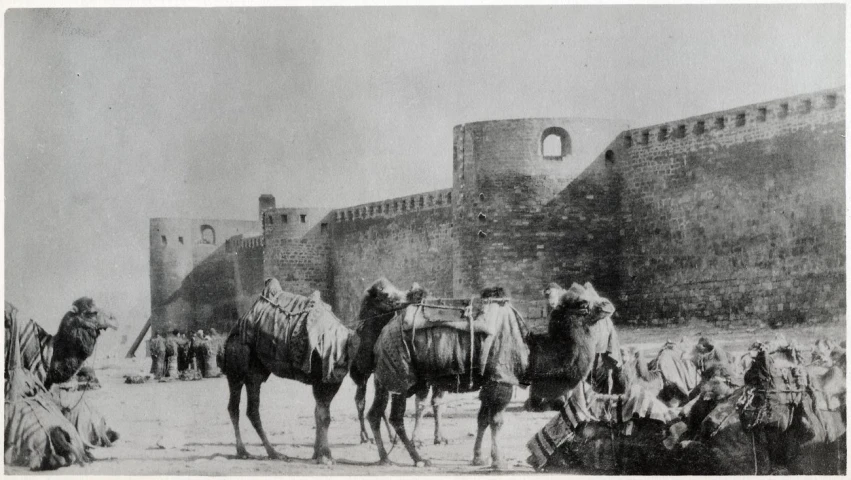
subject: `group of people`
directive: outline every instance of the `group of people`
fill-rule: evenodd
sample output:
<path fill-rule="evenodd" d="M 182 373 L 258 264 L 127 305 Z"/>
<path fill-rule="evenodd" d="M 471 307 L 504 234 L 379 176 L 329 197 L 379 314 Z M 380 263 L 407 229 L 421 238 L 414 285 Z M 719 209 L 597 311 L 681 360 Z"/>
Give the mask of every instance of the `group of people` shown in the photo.
<path fill-rule="evenodd" d="M 217 356 L 221 355 L 219 351 L 223 345 L 223 340 L 221 335 L 213 329 L 207 335 L 202 329 L 189 336 L 176 329 L 164 336 L 156 333 L 150 342 L 151 368 L 150 373 L 156 378 L 184 378 L 191 377 L 194 372 L 196 377 L 212 377 L 220 375 Z"/>

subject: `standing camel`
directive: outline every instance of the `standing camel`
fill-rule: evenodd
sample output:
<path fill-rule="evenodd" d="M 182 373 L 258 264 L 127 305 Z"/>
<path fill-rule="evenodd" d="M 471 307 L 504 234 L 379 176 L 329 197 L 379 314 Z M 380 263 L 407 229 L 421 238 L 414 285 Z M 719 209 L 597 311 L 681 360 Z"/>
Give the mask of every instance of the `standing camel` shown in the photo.
<path fill-rule="evenodd" d="M 496 287 L 482 291 L 482 309 L 473 324 L 475 335 L 454 328 L 436 327 L 407 332 L 394 322 L 384 327 L 376 345 L 376 396 L 368 416 L 376 441 L 381 463 L 390 463 L 379 432 L 379 422 L 392 392 L 397 394 L 392 399 L 390 422 L 405 445 L 415 465 L 428 465 L 404 431 L 405 399 L 427 382 L 447 389 L 459 387 L 459 368 L 473 354 L 471 381 L 468 385 L 468 391 L 480 389 L 481 406 L 477 418 L 478 429 L 474 449 L 473 465 L 482 465 L 486 463 L 482 453 L 482 443 L 485 431 L 490 427 L 492 438 L 491 458 L 496 469 L 504 468 L 504 463 L 500 454 L 498 436 L 503 423 L 502 413 L 512 398 L 513 386 L 550 372 L 538 371 L 530 361 L 530 351 L 525 341 L 528 331 L 520 316 L 511 305 L 502 288 Z M 575 285 L 563 293 L 553 313 L 560 337 L 552 340 L 550 347 L 561 353 L 562 363 L 561 370 L 546 379 L 561 382 L 570 389 L 587 377 L 593 365 L 595 339 L 589 329 L 594 322 L 610 314 L 613 309 L 610 302 L 600 297 L 590 288 Z M 470 371 L 460 372 L 466 379 Z"/>
<path fill-rule="evenodd" d="M 272 373 L 281 378 L 296 380 L 312 386 L 315 402 L 316 434 L 313 459 L 320 463 L 333 463 L 327 436 L 331 419 L 330 405 L 348 371 L 358 343 L 356 335 L 342 324 L 328 305 L 321 301 L 318 291 L 307 297 L 284 292 L 276 279 L 270 278 L 253 306 L 235 325 L 226 341 L 223 368 L 228 380 L 230 395 L 228 410 L 234 429 L 238 458 L 251 458 L 241 438 L 239 426 L 239 406 L 242 387 L 246 388 L 248 405 L 246 414 L 260 438 L 270 458 L 288 460 L 271 446 L 263 429 L 259 413 L 260 391 L 262 385 Z"/>
<path fill-rule="evenodd" d="M 421 302 L 428 293 L 415 282 L 407 292 L 398 289 L 384 277 L 371 284 L 364 294 L 358 316 L 359 323 L 355 330 L 361 342 L 350 370 L 350 375 L 357 387 L 355 400 L 360 426 L 360 434 L 361 444 L 370 441 L 366 428 L 364 414 L 365 408 L 365 401 L 368 379 L 373 374 L 375 367 L 374 345 L 384 327 L 399 311 L 403 310 L 409 305 Z M 432 401 L 435 417 L 435 443 L 446 443 L 439 429 L 440 408 L 438 401 L 443 393 L 435 389 L 433 392 Z M 428 393 L 428 387 L 417 393 L 417 425 L 422 417 L 424 399 Z"/>

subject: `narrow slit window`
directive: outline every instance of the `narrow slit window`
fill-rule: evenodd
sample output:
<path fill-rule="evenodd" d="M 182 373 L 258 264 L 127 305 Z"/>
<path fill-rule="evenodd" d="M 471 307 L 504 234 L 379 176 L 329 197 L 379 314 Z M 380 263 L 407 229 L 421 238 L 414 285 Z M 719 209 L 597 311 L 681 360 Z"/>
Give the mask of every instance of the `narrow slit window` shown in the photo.
<path fill-rule="evenodd" d="M 646 145 L 649 144 L 650 133 L 649 131 L 645 131 L 643 132 L 642 133 L 642 144 Z"/>
<path fill-rule="evenodd" d="M 686 125 L 679 125 L 676 130 L 676 138 L 681 139 L 685 137 L 686 135 Z"/>
<path fill-rule="evenodd" d="M 767 117 L 767 108 L 763 107 L 762 107 L 758 109 L 757 120 L 760 122 L 765 122 Z"/>
<path fill-rule="evenodd" d="M 180 245 L 184 244 L 184 240 L 182 236 L 179 236 L 178 239 Z"/>
<path fill-rule="evenodd" d="M 801 112 L 805 114 L 810 112 L 812 109 L 812 101 L 809 99 L 807 99 L 802 101 L 801 108 Z"/>
<path fill-rule="evenodd" d="M 300 217 L 300 222 L 302 223 L 306 223 L 306 216 L 305 214 L 301 214 Z"/>
<path fill-rule="evenodd" d="M 694 131 L 695 135 L 700 135 L 704 133 L 705 131 L 705 121 L 698 121 L 695 126 Z"/>
<path fill-rule="evenodd" d="M 624 138 L 625 147 L 628 148 L 632 147 L 633 142 L 632 140 L 632 136 L 630 135 L 626 135 Z"/>
<path fill-rule="evenodd" d="M 161 236 L 161 241 L 162 245 L 167 245 L 167 239 L 165 235 Z"/>
<path fill-rule="evenodd" d="M 784 118 L 788 116 L 789 110 L 789 104 L 787 103 L 782 103 L 780 106 L 780 111 L 779 109 L 778 115 L 780 118 Z"/>
<path fill-rule="evenodd" d="M 745 125 L 746 123 L 746 114 L 744 113 L 738 113 L 736 117 L 736 125 L 737 127 L 741 127 Z"/>
<path fill-rule="evenodd" d="M 658 139 L 659 141 L 663 141 L 667 140 L 668 136 L 668 127 L 664 126 L 660 128 L 658 134 Z"/>
<path fill-rule="evenodd" d="M 284 223 L 288 223 L 288 215 L 286 214 L 282 214 L 281 217 L 281 222 Z"/>
<path fill-rule="evenodd" d="M 272 215 L 270 213 L 268 216 L 268 222 L 270 225 L 274 224 L 274 220 Z"/>
<path fill-rule="evenodd" d="M 722 117 L 717 117 L 715 122 L 716 128 L 720 130 L 725 128 L 725 117 L 721 116 Z"/>
<path fill-rule="evenodd" d="M 328 224 L 326 223 L 321 223 L 320 228 L 321 233 L 326 234 L 328 230 Z"/>

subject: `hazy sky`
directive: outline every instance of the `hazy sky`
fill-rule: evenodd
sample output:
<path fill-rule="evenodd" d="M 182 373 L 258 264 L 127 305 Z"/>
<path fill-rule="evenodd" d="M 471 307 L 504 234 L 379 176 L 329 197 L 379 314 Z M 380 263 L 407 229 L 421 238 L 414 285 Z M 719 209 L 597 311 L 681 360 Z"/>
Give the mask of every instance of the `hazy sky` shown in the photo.
<path fill-rule="evenodd" d="M 485 7 L 9 10 L 5 18 L 5 292 L 8 299 L 52 330 L 73 299 L 86 293 L 115 311 L 137 332 L 149 313 L 148 224 L 151 217 L 209 217 L 254 219 L 260 193 L 274 193 L 279 206 L 344 206 L 451 186 L 452 126 L 470 121 L 540 116 L 621 118 L 640 126 L 845 84 L 845 5 Z"/>

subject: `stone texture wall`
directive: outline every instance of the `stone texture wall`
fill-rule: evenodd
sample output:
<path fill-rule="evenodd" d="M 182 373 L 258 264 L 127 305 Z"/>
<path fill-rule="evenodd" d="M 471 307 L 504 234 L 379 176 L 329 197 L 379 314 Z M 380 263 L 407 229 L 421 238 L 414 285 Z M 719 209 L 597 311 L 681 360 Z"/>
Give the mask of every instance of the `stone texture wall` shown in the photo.
<path fill-rule="evenodd" d="M 274 277 L 278 279 L 283 289 L 296 294 L 308 296 L 318 289 L 324 301 L 331 303 L 333 297 L 330 265 L 331 233 L 330 226 L 331 220 L 330 209 L 306 208 L 276 208 L 263 211 L 263 224 L 264 247 L 263 256 L 263 278 Z"/>
<path fill-rule="evenodd" d="M 701 319 L 719 323 L 763 324 L 845 320 L 845 90 L 837 89 L 763 103 L 643 128 L 629 129 L 620 121 L 564 118 L 505 120 L 470 123 L 454 128 L 453 188 L 339 209 L 275 208 L 271 195 L 260 200 L 261 222 L 155 219 L 151 221 L 151 289 L 154 330 L 205 328 L 245 311 L 268 276 L 277 277 L 285 289 L 305 296 L 318 289 L 344 323 L 353 323 L 364 288 L 382 276 L 404 289 L 418 281 L 436 297 L 466 299 L 495 284 L 506 288 L 533 328 L 540 330 L 547 314 L 540 295 L 546 283 L 591 282 L 616 304 L 618 323 L 661 324 Z M 200 226 L 211 225 L 216 231 L 216 244 L 205 244 Z M 221 246 L 230 236 L 262 230 L 262 235 L 236 239 L 228 249 Z M 557 153 L 545 145 L 552 134 L 559 138 Z"/>
<path fill-rule="evenodd" d="M 338 210 L 334 213 L 332 261 L 335 313 L 349 325 L 355 321 L 363 292 L 378 278 L 385 277 L 400 289 L 408 289 L 413 282 L 418 282 L 435 296 L 448 297 L 452 295 L 452 246 L 450 240 L 452 233 L 451 191 L 441 190 Z"/>
<path fill-rule="evenodd" d="M 765 324 L 845 320 L 845 103 L 842 89 L 769 102 L 627 132 L 621 137 L 627 154 L 617 164 L 623 179 L 621 240 L 623 272 L 620 298 L 621 322 L 662 323 L 701 319 L 722 323 Z"/>
<path fill-rule="evenodd" d="M 619 177 L 614 167 L 618 142 L 613 142 L 626 126 L 623 122 L 587 119 L 525 119 L 473 123 L 455 127 L 454 164 L 454 184 L 456 225 L 454 243 L 454 296 L 462 298 L 478 293 L 482 288 L 497 285 L 507 289 L 514 298 L 527 301 L 540 300 L 545 286 L 554 281 L 568 286 L 573 282 L 591 282 L 605 294 L 612 295 L 619 285 L 618 261 L 619 239 L 616 226 L 619 198 Z M 555 155 L 546 155 L 543 141 L 554 132 L 561 136 L 562 151 Z"/>

